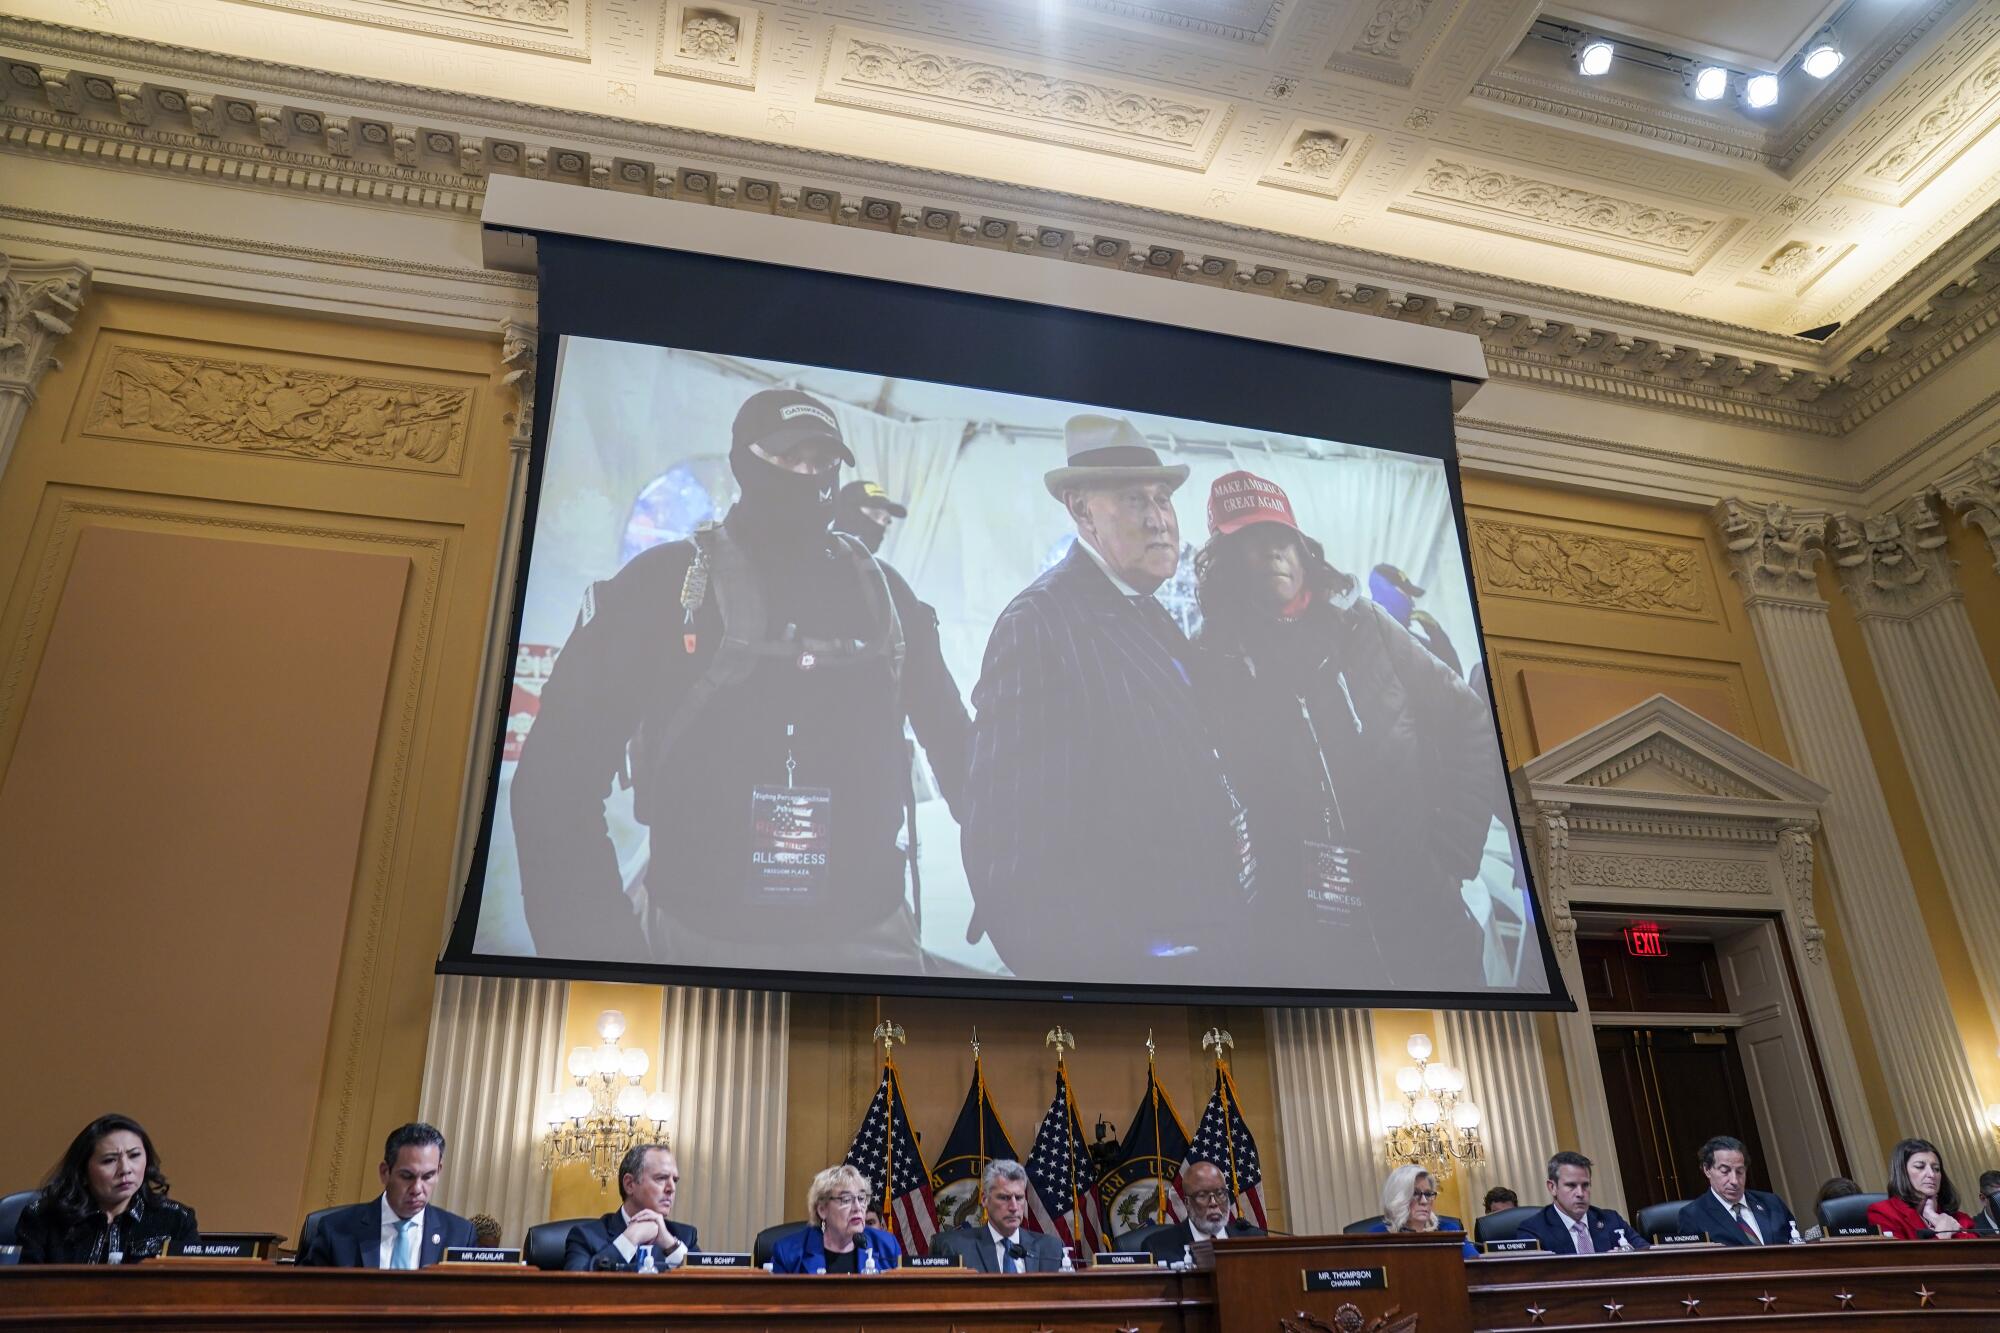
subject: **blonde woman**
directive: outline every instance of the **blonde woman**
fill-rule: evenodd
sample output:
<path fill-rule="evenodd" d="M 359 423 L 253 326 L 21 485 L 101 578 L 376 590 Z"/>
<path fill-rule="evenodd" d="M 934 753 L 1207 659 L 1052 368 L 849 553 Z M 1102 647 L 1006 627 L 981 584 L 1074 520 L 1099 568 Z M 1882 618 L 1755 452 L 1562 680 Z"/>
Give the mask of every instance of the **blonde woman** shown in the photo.
<path fill-rule="evenodd" d="M 900 1247 L 893 1234 L 865 1224 L 872 1194 L 871 1180 L 851 1166 L 843 1164 L 826 1168 L 815 1176 L 807 1195 L 808 1227 L 778 1240 L 772 1248 L 772 1273 L 847 1274 L 892 1270 L 900 1264 Z"/>
<path fill-rule="evenodd" d="M 1375 1233 L 1463 1231 L 1463 1224 L 1457 1218 L 1440 1218 L 1435 1209 L 1437 1191 L 1431 1175 L 1420 1166 L 1413 1163 L 1398 1167 L 1385 1180 L 1381 1193 L 1382 1220 L 1368 1230 Z M 1466 1257 L 1476 1257 L 1478 1250 L 1467 1240 L 1462 1248 Z"/>

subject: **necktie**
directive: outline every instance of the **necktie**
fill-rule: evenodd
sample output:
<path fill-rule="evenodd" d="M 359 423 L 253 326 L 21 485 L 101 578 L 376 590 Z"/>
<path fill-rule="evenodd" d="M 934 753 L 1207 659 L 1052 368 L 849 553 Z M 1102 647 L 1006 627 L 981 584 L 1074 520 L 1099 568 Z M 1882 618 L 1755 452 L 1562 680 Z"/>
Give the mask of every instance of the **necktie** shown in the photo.
<path fill-rule="evenodd" d="M 1000 1271 L 1004 1273 L 1014 1273 L 1019 1271 L 1012 1256 L 1010 1243 L 1006 1240 L 1002 1240 L 998 1242 L 1000 1258 Z"/>
<path fill-rule="evenodd" d="M 1754 1244 L 1762 1244 L 1763 1240 L 1761 1234 L 1751 1220 L 1747 1208 L 1739 1205 L 1734 1211 L 1741 1227 L 1749 1240 Z"/>
<path fill-rule="evenodd" d="M 391 1268 L 399 1270 L 413 1270 L 416 1266 L 416 1254 L 414 1241 L 417 1218 L 412 1217 L 399 1221 L 391 1258 Z"/>
<path fill-rule="evenodd" d="M 1580 1254 L 1590 1254 L 1594 1252 L 1587 1227 L 1583 1221 L 1571 1222 L 1576 1252 Z"/>

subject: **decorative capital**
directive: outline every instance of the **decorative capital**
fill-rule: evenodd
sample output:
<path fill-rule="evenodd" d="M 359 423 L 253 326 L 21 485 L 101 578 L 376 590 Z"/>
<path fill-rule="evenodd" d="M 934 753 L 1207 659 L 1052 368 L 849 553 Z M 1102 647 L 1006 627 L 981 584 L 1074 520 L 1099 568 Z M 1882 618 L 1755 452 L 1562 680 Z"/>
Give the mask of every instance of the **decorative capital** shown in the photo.
<path fill-rule="evenodd" d="M 1560 955 L 1568 956 L 1574 952 L 1577 923 L 1571 911 L 1569 897 L 1569 805 L 1559 802 L 1539 803 L 1537 832 L 1541 861 L 1541 884 L 1553 932 L 1553 942 Z"/>
<path fill-rule="evenodd" d="M 1824 551 L 1828 515 L 1817 511 L 1798 511 L 1782 503 L 1758 505 L 1731 498 L 1720 502 L 1712 514 L 1727 551 L 1733 576 L 1741 583 L 1747 600 L 1769 599 L 1819 607 L 1825 605 L 1817 590 L 1815 568 Z"/>
<path fill-rule="evenodd" d="M 1921 493 L 1880 514 L 1858 519 L 1848 515 L 1835 515 L 1829 544 L 1843 586 L 1859 617 L 1912 617 L 1956 595 L 1953 562 L 1945 551 L 1947 539 L 1931 496 Z"/>
<path fill-rule="evenodd" d="M 70 334 L 88 290 L 91 268 L 77 260 L 21 261 L 0 253 L 0 390 L 11 390 L 31 399 L 41 378 L 49 369 L 61 365 L 55 354 L 56 345 Z"/>
<path fill-rule="evenodd" d="M 1936 482 L 1935 489 L 1939 500 L 1968 523 L 1977 526 L 1985 536 L 1995 559 L 1995 569 L 2000 571 L 2000 444 L 1988 446 Z"/>
<path fill-rule="evenodd" d="M 510 428 L 509 447 L 516 451 L 526 451 L 533 440 L 533 412 L 537 362 L 538 332 L 535 326 L 510 320 L 502 323 L 503 344 L 501 361 L 506 368 L 501 383 L 514 394 L 513 405 L 506 415 Z"/>
<path fill-rule="evenodd" d="M 1817 921 L 1812 885 L 1814 858 L 1813 834 L 1815 822 L 1803 820 L 1787 820 L 1781 824 L 1777 834 L 1781 863 L 1786 884 L 1799 919 L 1799 927 L 1808 961 L 1823 964 L 1825 957 L 1825 930 Z"/>

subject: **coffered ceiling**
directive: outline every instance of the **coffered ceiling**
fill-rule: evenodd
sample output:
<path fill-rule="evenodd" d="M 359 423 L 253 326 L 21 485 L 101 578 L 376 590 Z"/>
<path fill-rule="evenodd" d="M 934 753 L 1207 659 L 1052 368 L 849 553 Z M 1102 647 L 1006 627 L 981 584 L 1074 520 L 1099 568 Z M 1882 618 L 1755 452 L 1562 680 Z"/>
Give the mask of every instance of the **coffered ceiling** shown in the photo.
<path fill-rule="evenodd" d="M 5 0 L 12 15 L 141 41 L 269 62 L 267 86 L 282 90 L 298 71 L 348 77 L 358 104 L 414 88 L 578 115 L 577 127 L 660 126 L 1050 190 L 1782 334 L 1852 318 L 2000 198 L 2000 3 L 1989 0 L 1007 0 Z M 1755 112 L 1735 97 L 1697 104 L 1681 81 L 1681 57 L 1781 75 L 1778 103 Z M 1636 53 L 1599 80 L 1577 74 L 1561 31 L 1604 33 Z M 1831 78 L 1816 81 L 1796 66 L 1801 46 L 1829 27 L 1847 58 Z M 149 115 L 187 119 L 186 95 L 145 85 L 128 94 Z M 410 155 L 458 162 L 459 137 L 414 141 Z M 481 170 L 522 170 L 498 153 Z M 107 113 L 125 109 L 107 83 Z"/>

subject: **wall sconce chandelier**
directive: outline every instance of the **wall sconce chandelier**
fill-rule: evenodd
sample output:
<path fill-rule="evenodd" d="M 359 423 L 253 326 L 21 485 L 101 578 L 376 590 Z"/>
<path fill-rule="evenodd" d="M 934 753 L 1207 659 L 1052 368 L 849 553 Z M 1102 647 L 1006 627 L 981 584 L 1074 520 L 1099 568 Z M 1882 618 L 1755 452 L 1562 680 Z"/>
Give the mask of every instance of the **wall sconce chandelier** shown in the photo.
<path fill-rule="evenodd" d="M 667 1124 L 674 1110 L 672 1100 L 665 1092 L 646 1093 L 641 1084 L 651 1062 L 644 1049 L 619 1045 L 627 1027 L 623 1013 L 606 1009 L 596 1025 L 603 1044 L 573 1048 L 566 1065 L 575 1086 L 544 1099 L 538 1119 L 546 1126 L 540 1145 L 539 1164 L 546 1171 L 577 1162 L 587 1163 L 601 1188 L 613 1185 L 621 1158 L 635 1143 L 667 1142 Z"/>
<path fill-rule="evenodd" d="M 1457 1163 L 1476 1163 L 1486 1158 L 1480 1131 L 1483 1114 L 1475 1103 L 1460 1098 L 1467 1084 L 1463 1072 L 1448 1064 L 1432 1062 L 1433 1044 L 1430 1036 L 1420 1033 L 1410 1036 L 1406 1048 L 1414 1063 L 1399 1070 L 1395 1079 L 1403 1104 L 1387 1103 L 1382 1112 L 1385 1131 L 1384 1160 L 1390 1167 L 1413 1161 L 1425 1167 L 1436 1181 L 1451 1177 Z"/>

